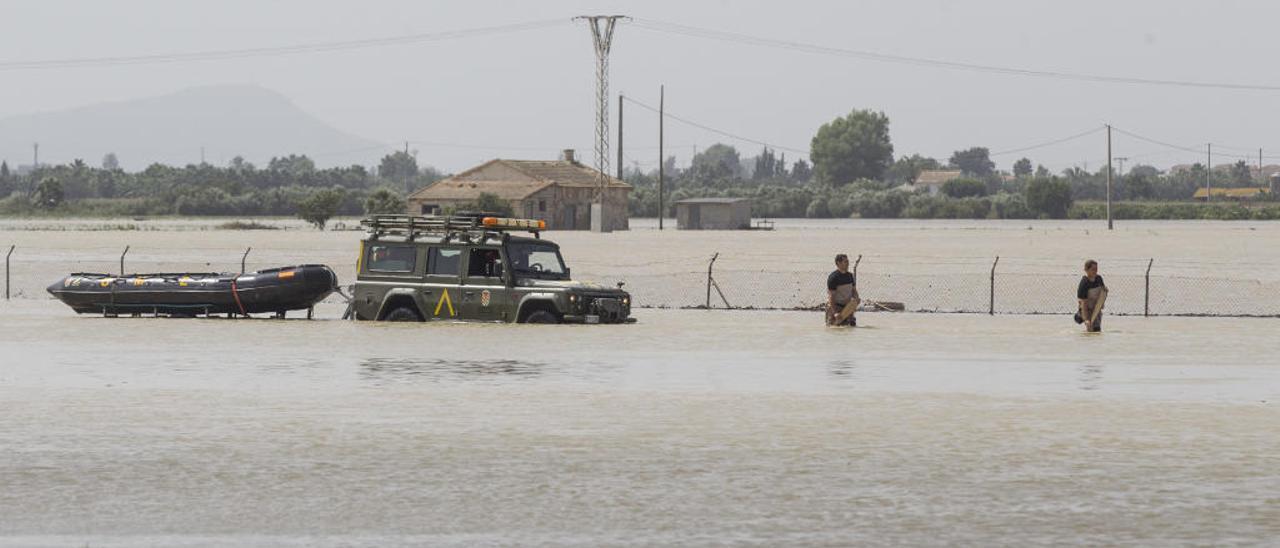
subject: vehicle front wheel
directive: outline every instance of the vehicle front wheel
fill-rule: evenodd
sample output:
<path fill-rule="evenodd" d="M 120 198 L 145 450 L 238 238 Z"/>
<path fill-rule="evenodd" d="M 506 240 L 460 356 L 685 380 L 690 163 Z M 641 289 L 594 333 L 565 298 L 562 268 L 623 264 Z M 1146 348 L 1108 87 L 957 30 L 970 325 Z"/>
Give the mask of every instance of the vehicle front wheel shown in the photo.
<path fill-rule="evenodd" d="M 526 318 L 525 323 L 536 324 L 555 324 L 560 323 L 560 318 L 551 312 L 543 310 L 539 310 L 532 313 Z"/>
<path fill-rule="evenodd" d="M 384 321 L 399 322 L 420 322 L 423 320 L 416 311 L 407 307 L 397 307 L 384 316 Z"/>

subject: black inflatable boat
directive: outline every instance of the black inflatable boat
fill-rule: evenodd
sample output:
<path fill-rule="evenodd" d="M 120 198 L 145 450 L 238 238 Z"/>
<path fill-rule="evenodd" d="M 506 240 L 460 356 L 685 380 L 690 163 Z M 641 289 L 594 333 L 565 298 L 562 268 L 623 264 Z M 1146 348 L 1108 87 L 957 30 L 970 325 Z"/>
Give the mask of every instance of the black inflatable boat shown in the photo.
<path fill-rule="evenodd" d="M 107 274 L 75 273 L 48 287 L 47 291 L 79 313 L 186 316 L 219 314 L 244 315 L 259 313 L 274 313 L 282 317 L 287 311 L 309 309 L 338 288 L 336 274 L 326 265 L 299 265 L 241 274 L 211 273 L 177 273 L 135 274 L 120 276 Z"/>

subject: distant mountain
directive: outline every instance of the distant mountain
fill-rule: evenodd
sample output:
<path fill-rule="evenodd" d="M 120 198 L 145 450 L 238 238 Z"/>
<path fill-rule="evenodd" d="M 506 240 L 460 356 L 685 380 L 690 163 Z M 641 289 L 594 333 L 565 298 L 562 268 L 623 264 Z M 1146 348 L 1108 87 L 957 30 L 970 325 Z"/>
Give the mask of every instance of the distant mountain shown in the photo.
<path fill-rule="evenodd" d="M 379 143 L 338 130 L 302 110 L 281 94 L 261 87 L 239 85 L 191 88 L 164 96 L 92 105 L 61 111 L 16 116 L 0 120 L 0 157 L 8 160 L 11 166 L 32 162 L 32 143 L 39 143 L 40 163 L 63 163 L 79 158 L 96 167 L 107 153 L 114 152 L 125 170 L 138 170 L 156 162 L 177 165 L 199 163 L 202 146 L 208 163 L 223 164 L 238 155 L 262 167 L 270 157 L 307 153 L 321 166 L 356 163 L 368 164 L 385 153 Z"/>

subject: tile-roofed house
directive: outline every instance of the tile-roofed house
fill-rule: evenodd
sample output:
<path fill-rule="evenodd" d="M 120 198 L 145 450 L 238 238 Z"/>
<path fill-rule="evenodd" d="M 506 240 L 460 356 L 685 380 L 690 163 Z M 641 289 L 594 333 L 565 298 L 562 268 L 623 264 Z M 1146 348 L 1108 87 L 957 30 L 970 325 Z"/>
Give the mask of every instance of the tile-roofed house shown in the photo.
<path fill-rule="evenodd" d="M 517 217 L 546 220 L 549 229 L 587 229 L 591 227 L 591 208 L 600 180 L 599 172 L 576 161 L 571 150 L 566 150 L 561 160 L 545 161 L 495 159 L 418 190 L 408 197 L 409 214 L 429 214 L 442 212 L 446 209 L 476 201 L 482 192 L 492 194 L 509 203 Z M 604 219 L 607 230 L 626 230 L 628 226 L 628 197 L 632 186 L 613 177 L 605 176 Z"/>
<path fill-rule="evenodd" d="M 919 189 L 927 189 L 930 195 L 935 195 L 940 194 L 942 185 L 949 181 L 961 178 L 962 174 L 961 170 L 922 170 L 912 186 L 912 190 Z"/>

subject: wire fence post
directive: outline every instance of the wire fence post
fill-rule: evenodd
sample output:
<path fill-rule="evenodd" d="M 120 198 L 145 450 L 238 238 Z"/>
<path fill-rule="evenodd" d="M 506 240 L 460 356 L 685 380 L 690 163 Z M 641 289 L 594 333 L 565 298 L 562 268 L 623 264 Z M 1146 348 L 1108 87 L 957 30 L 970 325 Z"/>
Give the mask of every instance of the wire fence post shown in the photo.
<path fill-rule="evenodd" d="M 6 255 L 5 272 L 5 296 L 6 300 L 10 300 L 10 257 L 17 246 L 12 244 Z"/>
<path fill-rule="evenodd" d="M 708 266 L 706 288 L 706 293 L 705 308 L 710 309 L 710 301 L 713 279 L 712 275 L 714 263 L 718 257 L 718 252 L 713 255 Z"/>
<path fill-rule="evenodd" d="M 999 260 L 999 256 L 996 256 L 992 266 L 990 276 L 989 309 L 989 315 L 994 315 L 995 280 L 996 268 Z"/>
<path fill-rule="evenodd" d="M 126 256 L 130 248 L 131 247 L 127 245 L 121 255 L 120 260 L 120 276 L 124 276 L 125 272 L 124 265 L 125 256 Z"/>
<path fill-rule="evenodd" d="M 1150 289 L 1150 273 L 1154 259 L 1150 258 L 1145 275 L 1144 307 L 1144 317 L 1149 317 Z"/>
<path fill-rule="evenodd" d="M 713 255 L 708 267 L 707 284 L 705 308 L 710 310 L 711 293 L 713 287 L 727 309 L 733 308 L 728 302 L 717 282 L 713 278 L 713 269 L 714 263 L 718 257 L 718 252 Z"/>
<path fill-rule="evenodd" d="M 250 252 L 252 248 L 248 247 L 242 256 L 242 258 L 240 274 L 244 274 L 245 270 L 245 267 L 247 256 Z"/>

